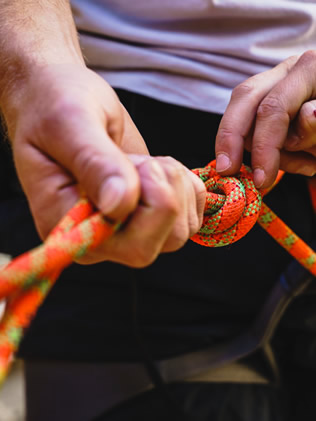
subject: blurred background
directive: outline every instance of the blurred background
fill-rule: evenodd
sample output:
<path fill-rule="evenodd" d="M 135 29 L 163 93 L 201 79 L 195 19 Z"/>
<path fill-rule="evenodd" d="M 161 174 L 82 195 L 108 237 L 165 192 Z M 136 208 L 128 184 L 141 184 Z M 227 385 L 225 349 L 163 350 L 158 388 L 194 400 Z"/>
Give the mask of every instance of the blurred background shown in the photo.
<path fill-rule="evenodd" d="M 23 365 L 22 361 L 18 360 L 14 362 L 14 363 L 9 376 L 0 390 L 0 421 L 25 421 L 25 402 L 24 393 L 23 370 Z M 10 261 L 10 256 L 0 253 L 0 267 L 4 265 Z M 4 303 L 0 303 L 0 319 L 4 309 Z"/>
<path fill-rule="evenodd" d="M 22 361 L 17 360 L 14 364 L 8 378 L 0 390 L 0 421 L 25 421 L 25 405 L 24 394 L 23 371 L 23 365 Z"/>

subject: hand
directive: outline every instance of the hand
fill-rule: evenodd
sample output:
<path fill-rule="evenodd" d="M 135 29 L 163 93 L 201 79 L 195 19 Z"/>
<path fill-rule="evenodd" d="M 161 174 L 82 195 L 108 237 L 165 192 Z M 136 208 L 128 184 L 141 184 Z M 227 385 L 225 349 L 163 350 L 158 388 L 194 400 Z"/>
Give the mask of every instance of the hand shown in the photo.
<path fill-rule="evenodd" d="M 252 166 L 254 173 L 254 180 L 257 187 L 265 188 L 272 184 L 280 168 L 286 171 L 311 176 L 316 173 L 316 118 L 315 114 L 316 106 L 316 51 L 309 51 L 298 57 L 291 57 L 269 71 L 253 76 L 235 88 L 232 94 L 231 100 L 225 112 L 220 125 L 216 141 L 217 170 L 224 175 L 230 175 L 238 172 L 241 164 L 244 146 L 251 152 Z"/>
<path fill-rule="evenodd" d="M 19 94 L 18 108 L 7 117 L 18 174 L 29 201 L 34 218 L 41 236 L 45 238 L 58 221 L 77 200 L 83 190 L 103 214 L 114 220 L 122 220 L 128 217 L 123 229 L 98 248 L 82 259 L 80 263 L 92 263 L 105 260 L 110 260 L 136 267 L 143 267 L 152 262 L 161 252 L 174 251 L 183 245 L 200 227 L 205 203 L 205 189 L 202 181 L 182 165 L 171 158 L 149 158 L 145 143 L 114 92 L 104 80 L 85 68 L 70 66 L 50 66 L 41 70 L 37 77 L 30 80 Z M 124 152 L 134 152 L 136 155 L 128 155 Z"/>
<path fill-rule="evenodd" d="M 143 155 L 130 155 L 130 159 L 136 165 L 141 182 L 141 198 L 137 208 L 130 217 L 124 227 L 82 262 L 91 263 L 106 258 L 112 261 L 123 263 L 132 267 L 145 267 L 154 261 L 160 253 L 174 251 L 182 247 L 189 238 L 198 231 L 202 223 L 206 194 L 204 183 L 198 177 L 176 160 L 170 157 L 151 157 Z"/>
<path fill-rule="evenodd" d="M 13 148 L 16 167 L 21 182 L 29 201 L 33 216 L 40 235 L 45 238 L 56 223 L 79 198 L 81 191 L 85 192 L 98 209 L 105 215 L 118 220 L 127 217 L 137 206 L 140 196 L 140 180 L 134 165 L 121 149 L 138 153 L 148 153 L 145 144 L 114 92 L 107 83 L 92 71 L 78 65 L 56 66 L 41 67 L 25 84 L 25 88 L 16 93 L 18 106 L 6 116 Z"/>

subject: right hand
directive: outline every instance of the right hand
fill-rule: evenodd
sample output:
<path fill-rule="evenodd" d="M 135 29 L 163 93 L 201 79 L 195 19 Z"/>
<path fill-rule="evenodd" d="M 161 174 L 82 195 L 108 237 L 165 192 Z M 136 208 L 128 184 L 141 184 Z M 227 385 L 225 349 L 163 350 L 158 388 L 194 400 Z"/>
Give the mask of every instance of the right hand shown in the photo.
<path fill-rule="evenodd" d="M 19 92 L 11 92 L 13 108 L 4 111 L 12 142 L 15 162 L 19 178 L 29 201 L 35 223 L 42 238 L 46 237 L 59 220 L 75 203 L 83 191 L 103 214 L 113 220 L 122 220 L 134 213 L 123 230 L 84 259 L 85 264 L 105 260 L 111 260 L 132 266 L 142 267 L 152 262 L 160 252 L 178 249 L 201 225 L 205 196 L 205 190 L 202 182 L 174 160 L 159 158 L 150 158 L 144 141 L 111 87 L 100 77 L 83 66 L 69 64 L 44 66 L 34 70 Z M 138 154 L 130 157 L 126 153 Z"/>
<path fill-rule="evenodd" d="M 85 192 L 97 208 L 104 214 L 115 220 L 123 219 L 135 209 L 140 197 L 140 179 L 134 166 L 120 148 L 124 145 L 124 131 L 129 129 L 125 110 L 112 89 L 105 81 L 92 71 L 78 65 L 56 66 L 49 65 L 38 69 L 18 94 L 19 104 L 7 118 L 17 172 L 23 188 L 28 198 L 33 216 L 41 237 L 45 238 L 59 220 L 79 198 L 81 191 Z M 137 143 L 138 153 L 147 153 L 147 149 L 137 129 L 133 127 L 134 135 L 129 137 Z"/>

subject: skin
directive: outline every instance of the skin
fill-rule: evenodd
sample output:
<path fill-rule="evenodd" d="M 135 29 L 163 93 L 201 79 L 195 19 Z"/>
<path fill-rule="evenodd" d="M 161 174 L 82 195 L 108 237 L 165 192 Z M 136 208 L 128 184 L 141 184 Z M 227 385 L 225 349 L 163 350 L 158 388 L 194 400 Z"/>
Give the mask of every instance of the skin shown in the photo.
<path fill-rule="evenodd" d="M 5 119 L 12 144 L 17 171 L 26 194 L 40 235 L 44 238 L 62 216 L 76 201 L 83 191 L 103 214 L 110 219 L 127 221 L 125 227 L 93 254 L 86 257 L 85 263 L 110 260 L 137 267 L 147 266 L 162 252 L 178 250 L 200 226 L 204 207 L 205 191 L 203 183 L 173 158 L 149 157 L 144 141 L 112 89 L 107 83 L 86 67 L 80 50 L 68 0 L 0 0 L 0 107 Z M 256 187 L 266 187 L 272 183 L 279 168 L 296 173 L 313 176 L 316 170 L 315 157 L 315 67 L 316 51 L 308 51 L 300 57 L 292 57 L 267 72 L 252 77 L 235 88 L 219 129 L 216 141 L 217 170 L 226 176 L 239 171 L 244 147 L 251 151 Z"/>
<path fill-rule="evenodd" d="M 315 71 L 316 63 L 316 51 L 308 51 L 299 57 L 291 57 L 269 71 L 253 76 L 235 88 L 232 94 L 231 99 L 220 125 L 216 141 L 217 170 L 224 175 L 231 175 L 238 172 L 241 164 L 243 151 L 245 146 L 251 153 L 255 185 L 264 188 L 270 186 L 275 179 L 279 168 L 288 172 L 312 176 L 316 173 L 316 75 Z"/>
<path fill-rule="evenodd" d="M 94 252 L 86 256 L 81 262 L 88 263 L 109 260 L 135 267 L 143 267 L 151 263 L 160 253 L 178 250 L 201 226 L 205 199 L 205 188 L 203 182 L 177 161 L 169 157 L 150 157 L 143 139 L 111 87 L 101 78 L 86 67 L 79 47 L 68 0 L 0 0 L 0 107 L 6 122 L 19 178 L 28 199 L 35 223 L 41 236 L 45 238 L 58 221 L 75 203 L 82 193 L 86 194 L 98 209 L 109 219 L 126 221 L 124 228 Z"/>

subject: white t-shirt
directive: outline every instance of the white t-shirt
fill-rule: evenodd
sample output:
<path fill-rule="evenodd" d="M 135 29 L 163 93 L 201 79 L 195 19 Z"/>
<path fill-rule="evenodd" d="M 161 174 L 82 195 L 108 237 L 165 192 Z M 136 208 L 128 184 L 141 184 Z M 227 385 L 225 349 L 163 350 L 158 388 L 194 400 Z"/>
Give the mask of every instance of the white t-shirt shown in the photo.
<path fill-rule="evenodd" d="M 224 111 L 228 103 L 232 88 L 250 76 L 268 69 L 289 56 L 302 53 L 307 50 L 316 48 L 316 0 L 263 0 L 71 0 L 76 24 L 81 33 L 80 40 L 88 65 L 104 77 L 111 85 L 149 96 L 164 101 L 197 109 L 220 113 Z"/>

